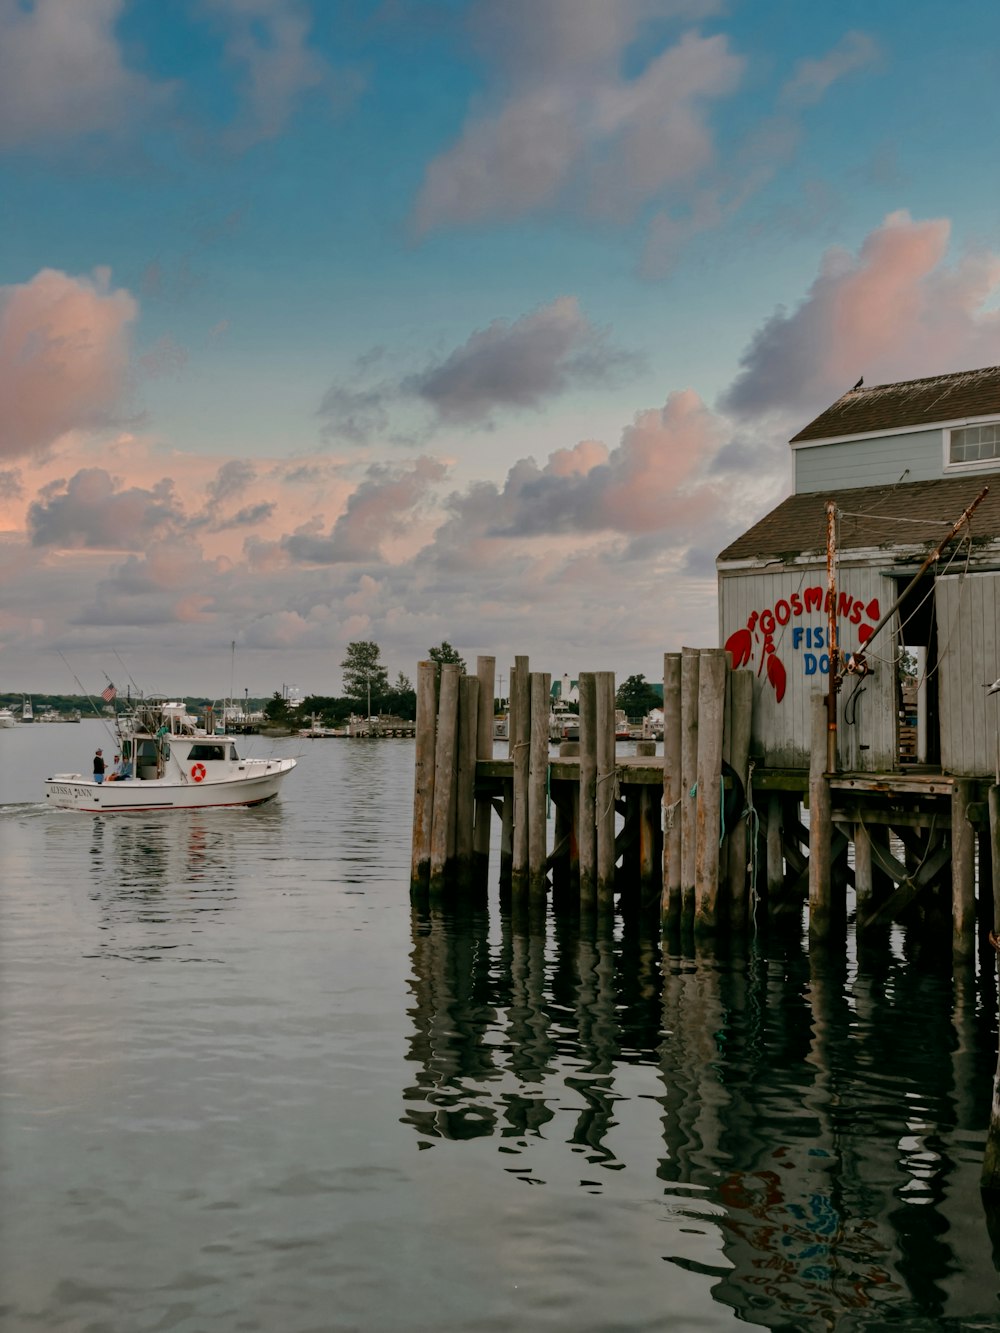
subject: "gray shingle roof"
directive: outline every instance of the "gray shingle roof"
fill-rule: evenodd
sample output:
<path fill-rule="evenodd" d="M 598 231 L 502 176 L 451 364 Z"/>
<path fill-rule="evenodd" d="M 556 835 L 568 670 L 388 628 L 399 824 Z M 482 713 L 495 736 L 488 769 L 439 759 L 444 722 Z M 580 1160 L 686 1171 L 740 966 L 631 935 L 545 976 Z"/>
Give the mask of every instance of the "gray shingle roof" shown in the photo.
<path fill-rule="evenodd" d="M 926 547 L 928 553 L 986 485 L 991 489 L 972 517 L 971 530 L 974 537 L 1000 539 L 1000 471 L 904 484 L 860 487 L 837 491 L 803 493 L 790 496 L 720 553 L 719 562 L 754 559 L 788 558 L 810 552 L 826 552 L 826 502 L 833 499 L 841 512 L 838 537 L 839 552 L 880 547 Z"/>
<path fill-rule="evenodd" d="M 856 389 L 846 393 L 794 436 L 790 443 L 802 441 L 881 432 L 908 426 L 930 425 L 973 417 L 1000 415 L 1000 365 L 928 378 Z"/>

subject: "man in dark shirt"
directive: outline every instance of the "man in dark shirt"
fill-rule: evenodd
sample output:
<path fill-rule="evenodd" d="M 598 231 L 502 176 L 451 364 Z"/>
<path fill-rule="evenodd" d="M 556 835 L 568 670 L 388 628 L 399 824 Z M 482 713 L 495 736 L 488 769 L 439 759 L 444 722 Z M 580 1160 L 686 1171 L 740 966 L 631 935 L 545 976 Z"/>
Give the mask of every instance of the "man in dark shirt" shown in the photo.
<path fill-rule="evenodd" d="M 94 781 L 100 784 L 104 782 L 105 772 L 105 763 L 102 749 L 98 748 L 95 754 L 93 762 L 93 775 Z"/>

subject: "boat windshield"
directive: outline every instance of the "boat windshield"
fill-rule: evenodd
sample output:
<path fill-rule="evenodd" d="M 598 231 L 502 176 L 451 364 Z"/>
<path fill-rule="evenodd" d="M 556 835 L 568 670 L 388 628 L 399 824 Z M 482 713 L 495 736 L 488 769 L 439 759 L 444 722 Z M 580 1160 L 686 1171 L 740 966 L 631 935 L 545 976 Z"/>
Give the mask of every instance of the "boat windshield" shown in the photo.
<path fill-rule="evenodd" d="M 227 756 L 227 744 L 219 743 L 197 742 L 191 746 L 188 755 L 188 760 L 206 762 L 225 760 Z"/>

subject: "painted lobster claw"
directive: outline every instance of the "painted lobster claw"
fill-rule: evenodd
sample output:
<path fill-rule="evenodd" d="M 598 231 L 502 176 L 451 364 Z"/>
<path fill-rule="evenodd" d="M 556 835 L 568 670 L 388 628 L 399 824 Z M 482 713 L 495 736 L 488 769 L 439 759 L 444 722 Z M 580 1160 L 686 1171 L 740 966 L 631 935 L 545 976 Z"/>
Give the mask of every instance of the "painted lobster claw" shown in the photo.
<path fill-rule="evenodd" d="M 784 697 L 787 681 L 785 667 L 777 655 L 772 653 L 767 660 L 767 677 L 775 692 L 776 702 L 780 703 Z"/>
<path fill-rule="evenodd" d="M 725 644 L 725 650 L 732 654 L 733 668 L 739 668 L 749 661 L 752 653 L 752 637 L 749 629 L 743 628 L 730 635 Z"/>

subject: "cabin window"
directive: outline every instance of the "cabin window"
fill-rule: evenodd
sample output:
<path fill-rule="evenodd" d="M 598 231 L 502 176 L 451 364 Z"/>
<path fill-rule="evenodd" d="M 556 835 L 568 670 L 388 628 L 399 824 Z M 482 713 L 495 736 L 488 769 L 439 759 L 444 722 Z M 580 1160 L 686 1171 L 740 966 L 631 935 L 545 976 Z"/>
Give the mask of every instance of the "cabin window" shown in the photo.
<path fill-rule="evenodd" d="M 984 424 L 951 429 L 949 433 L 949 465 L 973 465 L 979 463 L 995 463 L 1000 457 L 1000 421 Z"/>
<path fill-rule="evenodd" d="M 226 758 L 225 745 L 217 744 L 197 743 L 192 745 L 188 755 L 190 761 L 200 761 L 205 762 L 222 760 Z"/>

